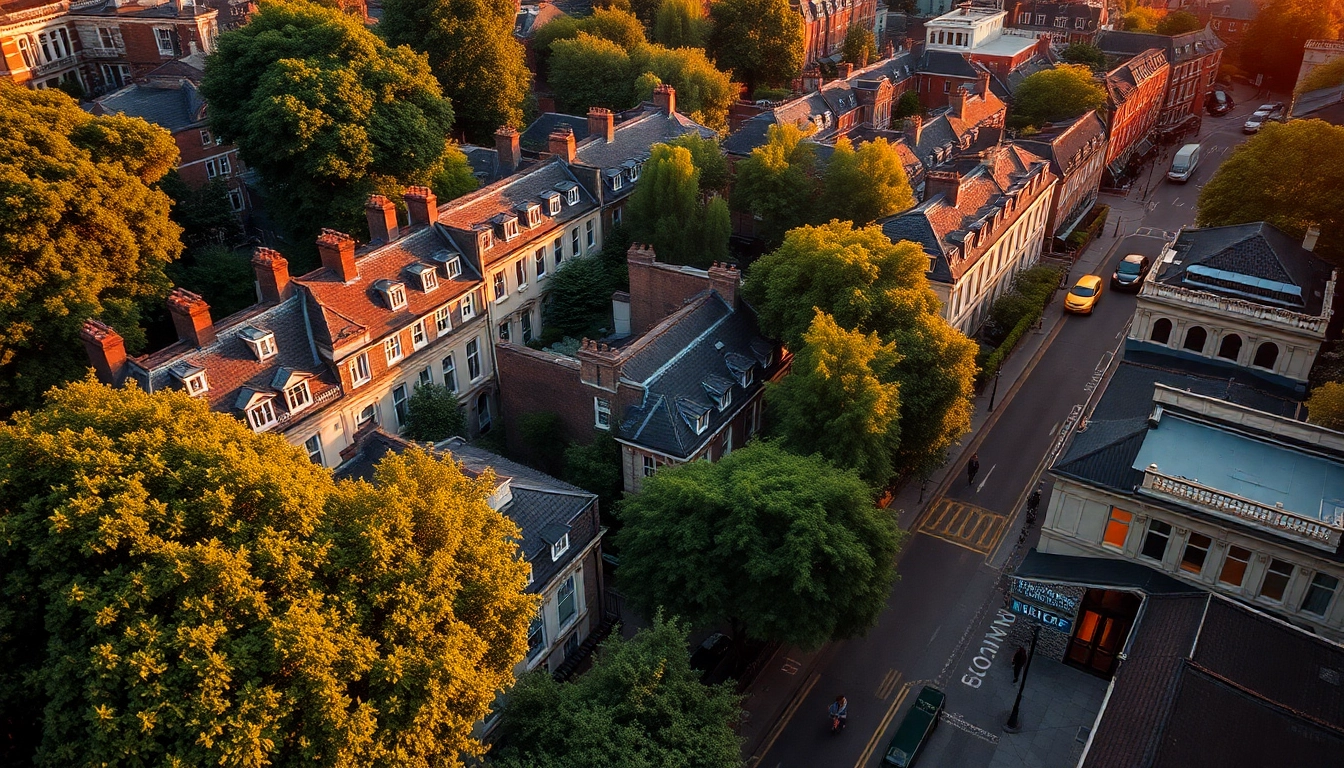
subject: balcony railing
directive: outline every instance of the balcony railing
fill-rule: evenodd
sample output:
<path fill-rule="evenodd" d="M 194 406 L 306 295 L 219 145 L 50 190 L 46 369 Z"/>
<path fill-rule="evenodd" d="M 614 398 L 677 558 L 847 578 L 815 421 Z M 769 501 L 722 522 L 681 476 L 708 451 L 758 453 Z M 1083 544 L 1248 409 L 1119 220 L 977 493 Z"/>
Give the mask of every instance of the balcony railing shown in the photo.
<path fill-rule="evenodd" d="M 126 53 L 124 48 L 110 47 L 112 48 L 90 47 L 82 50 L 86 57 L 96 59 L 113 59 L 125 57 Z"/>
<path fill-rule="evenodd" d="M 41 76 L 73 66 L 77 63 L 77 56 L 73 54 L 52 61 L 40 64 L 33 69 L 35 76 Z"/>
<path fill-rule="evenodd" d="M 1324 334 L 1329 320 L 1328 316 L 1307 315 L 1289 310 L 1270 307 L 1250 301 L 1219 296 L 1214 294 L 1161 283 L 1151 279 L 1147 283 L 1144 291 L 1147 295 L 1171 300 L 1185 304 L 1209 308 L 1225 313 L 1236 314 L 1285 327 L 1317 334 Z"/>
<path fill-rule="evenodd" d="M 92 8 L 100 7 L 105 4 L 108 0 L 72 0 L 70 6 L 70 10 L 75 11 L 84 10 Z"/>
<path fill-rule="evenodd" d="M 1217 490 L 1189 480 L 1172 477 L 1161 473 L 1151 466 L 1145 470 L 1140 492 L 1151 496 L 1168 499 L 1214 515 L 1254 525 L 1333 553 L 1338 550 L 1344 528 L 1323 522 L 1317 518 L 1289 511 L 1277 506 L 1271 506 L 1230 493 Z"/>

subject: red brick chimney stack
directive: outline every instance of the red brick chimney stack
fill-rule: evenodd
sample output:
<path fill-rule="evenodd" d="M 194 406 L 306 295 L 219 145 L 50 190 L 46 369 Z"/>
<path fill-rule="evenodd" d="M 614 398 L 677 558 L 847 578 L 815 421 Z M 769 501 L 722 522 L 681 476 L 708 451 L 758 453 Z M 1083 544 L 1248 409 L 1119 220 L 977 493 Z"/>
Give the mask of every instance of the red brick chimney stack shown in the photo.
<path fill-rule="evenodd" d="M 847 62 L 841 62 L 837 64 L 837 71 L 838 79 L 842 80 L 846 80 L 852 76 L 854 67 L 853 63 Z"/>
<path fill-rule="evenodd" d="M 278 252 L 264 247 L 258 247 L 251 260 L 259 290 L 260 301 L 264 303 L 277 303 L 293 295 L 293 289 L 286 259 Z"/>
<path fill-rule="evenodd" d="M 670 116 L 676 111 L 676 97 L 675 90 L 672 86 L 665 84 L 661 84 L 655 87 L 653 95 L 653 100 L 656 107 L 665 115 Z"/>
<path fill-rule="evenodd" d="M 953 88 L 949 95 L 949 105 L 951 108 L 951 114 L 958 118 L 962 118 L 964 114 L 964 108 L 967 97 L 968 86 L 958 86 Z"/>
<path fill-rule="evenodd" d="M 568 126 L 563 126 L 551 132 L 548 137 L 548 150 L 551 155 L 562 157 L 568 163 L 572 163 L 576 156 L 576 146 L 574 134 L 572 128 Z"/>
<path fill-rule="evenodd" d="M 347 234 L 335 230 L 323 229 L 317 240 L 317 245 L 323 266 L 332 270 L 343 283 L 348 283 L 358 278 L 358 271 L 355 260 L 355 240 Z"/>
<path fill-rule="evenodd" d="M 509 126 L 502 126 L 495 133 L 495 144 L 500 168 L 505 174 L 513 172 L 520 163 L 520 136 L 517 130 Z"/>
<path fill-rule="evenodd" d="M 580 378 L 583 383 L 615 392 L 620 374 L 619 357 L 620 351 L 612 349 L 609 345 L 584 338 L 576 355 L 580 363 Z"/>
<path fill-rule="evenodd" d="M 961 175 L 955 171 L 929 171 L 926 175 L 926 182 L 925 201 L 940 193 L 944 195 L 948 203 L 953 206 L 957 206 L 960 187 Z"/>
<path fill-rule="evenodd" d="M 437 201 L 436 196 L 428 186 L 410 186 L 405 191 L 403 198 L 407 207 L 409 224 L 412 227 L 431 223 L 437 219 Z"/>
<path fill-rule="evenodd" d="M 201 296 L 181 288 L 175 288 L 168 297 L 167 306 L 180 339 L 195 347 L 205 347 L 212 343 L 216 337 L 208 305 Z"/>
<path fill-rule="evenodd" d="M 614 138 L 614 115 L 609 109 L 598 107 L 591 107 L 588 113 L 588 131 L 590 136 L 601 136 L 605 142 L 612 142 Z"/>
<path fill-rule="evenodd" d="M 109 326 L 95 319 L 90 319 L 85 321 L 80 331 L 80 337 L 90 361 L 100 381 L 108 384 L 119 385 L 124 378 L 127 361 L 127 356 L 123 338 Z"/>
<path fill-rule="evenodd" d="M 719 294 L 730 307 L 736 308 L 738 291 L 740 284 L 740 272 L 736 266 L 726 263 L 714 262 L 708 271 L 709 279 L 711 288 Z"/>
<path fill-rule="evenodd" d="M 977 92 L 983 97 L 987 97 L 990 92 L 990 86 L 991 74 L 987 71 L 982 71 L 979 73 L 978 84 L 978 88 Z"/>
<path fill-rule="evenodd" d="M 366 204 L 366 213 L 370 237 L 370 243 L 390 243 L 399 238 L 398 220 L 394 203 L 381 194 L 372 194 Z"/>
<path fill-rule="evenodd" d="M 919 115 L 912 115 L 906 119 L 904 130 L 905 135 L 912 145 L 912 149 L 918 144 L 922 135 L 923 125 L 923 118 Z"/>

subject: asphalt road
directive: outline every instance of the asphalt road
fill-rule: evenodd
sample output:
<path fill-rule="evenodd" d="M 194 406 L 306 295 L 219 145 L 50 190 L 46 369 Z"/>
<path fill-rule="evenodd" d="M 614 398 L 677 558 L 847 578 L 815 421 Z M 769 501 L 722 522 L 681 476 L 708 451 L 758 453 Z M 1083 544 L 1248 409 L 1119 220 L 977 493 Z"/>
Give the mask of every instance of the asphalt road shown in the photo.
<path fill-rule="evenodd" d="M 1000 404 L 997 420 L 988 424 L 977 449 L 981 466 L 973 486 L 960 466 L 945 495 L 934 499 L 919 519 L 899 561 L 900 577 L 878 626 L 863 637 L 831 645 L 819 655 L 803 689 L 807 693 L 757 764 L 764 768 L 827 766 L 879 766 L 888 741 L 922 684 L 935 683 L 948 694 L 947 708 L 961 715 L 961 723 L 935 731 L 921 767 L 978 768 L 989 764 L 1000 717 L 984 693 L 959 681 L 977 640 L 1002 600 L 995 586 L 1006 560 L 1022 551 L 1016 547 L 1025 497 L 1058 444 L 1057 437 L 1081 411 L 1122 344 L 1136 301 L 1131 295 L 1111 292 L 1108 285 L 1093 315 L 1063 317 L 1043 353 L 1010 402 Z M 1168 150 L 1111 218 L 1103 241 L 1113 243 L 1097 271 L 1106 281 L 1120 259 L 1130 252 L 1156 258 L 1170 233 L 1193 223 L 1197 194 L 1232 148 L 1245 139 L 1240 126 L 1256 105 L 1247 101 L 1225 117 L 1205 117 L 1200 139 L 1205 157 L 1190 182 L 1181 186 L 1164 181 L 1172 150 Z M 850 701 L 849 727 L 839 735 L 830 735 L 827 705 L 842 692 Z M 1059 297 L 1047 311 L 1060 312 Z M 1071 282 L 1083 273 L 1076 267 Z"/>

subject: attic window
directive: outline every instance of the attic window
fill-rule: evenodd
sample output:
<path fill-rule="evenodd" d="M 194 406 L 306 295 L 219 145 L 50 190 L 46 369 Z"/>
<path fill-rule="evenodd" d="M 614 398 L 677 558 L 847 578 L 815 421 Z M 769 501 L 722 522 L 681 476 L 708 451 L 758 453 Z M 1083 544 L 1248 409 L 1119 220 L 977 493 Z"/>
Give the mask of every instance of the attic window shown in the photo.
<path fill-rule="evenodd" d="M 702 386 L 720 412 L 724 411 L 731 404 L 732 396 L 732 381 L 717 375 L 711 375 L 702 382 Z"/>
<path fill-rule="evenodd" d="M 568 205 L 575 205 L 579 203 L 579 191 L 576 185 L 567 191 L 566 196 L 566 201 Z"/>
<path fill-rule="evenodd" d="M 620 190 L 622 186 L 623 174 L 620 169 L 609 169 L 605 174 L 611 185 L 612 190 L 615 191 Z"/>
<path fill-rule="evenodd" d="M 516 216 L 505 216 L 502 221 L 502 229 L 504 238 L 506 241 L 514 239 L 519 236 L 518 220 Z"/>
<path fill-rule="evenodd" d="M 621 164 L 630 182 L 635 182 L 639 179 L 640 171 L 640 164 L 633 160 L 628 160 Z"/>
<path fill-rule="evenodd" d="M 570 545 L 568 533 L 565 533 L 560 539 L 552 544 L 550 550 L 551 558 L 553 562 L 558 561 L 561 556 L 568 550 Z"/>
<path fill-rule="evenodd" d="M 724 391 L 716 400 L 716 404 L 719 411 L 722 412 L 731 405 L 732 399 L 732 391 L 730 387 Z"/>
<path fill-rule="evenodd" d="M 697 435 L 701 434 L 707 429 L 709 420 L 708 412 L 705 412 L 697 417 L 692 425 Z"/>
<path fill-rule="evenodd" d="M 548 215 L 553 216 L 559 215 L 562 205 L 561 196 L 557 193 L 553 191 L 548 191 L 542 194 L 542 198 L 546 203 Z"/>
<path fill-rule="evenodd" d="M 259 361 L 263 361 L 277 354 L 277 349 L 273 332 L 249 326 L 241 330 L 240 334 Z"/>
<path fill-rule="evenodd" d="M 537 203 L 528 202 L 519 204 L 515 209 L 519 212 L 525 224 L 529 228 L 537 226 L 541 223 L 541 218 L 540 207 Z"/>
<path fill-rule="evenodd" d="M 250 426 L 257 432 L 263 432 L 276 424 L 278 420 L 272 398 L 267 398 L 261 400 L 255 405 L 246 410 L 247 419 Z"/>
<path fill-rule="evenodd" d="M 437 289 L 439 285 L 437 272 L 433 266 L 425 264 L 413 265 L 408 271 L 419 278 L 420 286 L 423 292 L 429 293 Z"/>
<path fill-rule="evenodd" d="M 181 363 L 172 367 L 169 372 L 181 382 L 188 394 L 194 396 L 206 393 L 209 389 L 205 369 L 185 363 Z"/>
<path fill-rule="evenodd" d="M 753 382 L 753 368 L 749 367 L 738 374 L 738 382 L 744 389 L 750 386 Z"/>
<path fill-rule="evenodd" d="M 284 390 L 287 405 L 289 412 L 296 412 L 306 407 L 312 403 L 312 399 L 310 387 L 307 380 L 302 380 L 297 384 Z"/>
<path fill-rule="evenodd" d="M 493 238 L 491 232 L 487 225 L 481 225 L 477 230 L 477 246 L 480 251 L 485 251 L 490 249 L 493 245 Z"/>
<path fill-rule="evenodd" d="M 401 282 L 383 279 L 375 282 L 373 287 L 381 296 L 389 309 L 396 310 L 406 307 L 407 302 L 405 288 Z"/>
<path fill-rule="evenodd" d="M 676 403 L 678 411 L 687 424 L 693 429 L 697 435 L 701 434 L 708 428 L 710 409 L 699 402 L 685 397 L 677 399 Z"/>

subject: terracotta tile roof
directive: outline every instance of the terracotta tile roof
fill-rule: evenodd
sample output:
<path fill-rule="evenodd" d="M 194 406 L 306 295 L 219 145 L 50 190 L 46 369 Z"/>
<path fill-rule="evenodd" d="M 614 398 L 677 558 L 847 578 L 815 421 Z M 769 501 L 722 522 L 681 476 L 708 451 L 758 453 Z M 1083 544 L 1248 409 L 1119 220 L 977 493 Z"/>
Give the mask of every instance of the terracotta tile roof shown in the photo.
<path fill-rule="evenodd" d="M 294 415 L 305 415 L 341 396 L 336 379 L 321 360 L 309 339 L 303 315 L 302 298 L 297 294 L 273 306 L 258 305 L 214 323 L 216 340 L 199 350 L 179 341 L 152 354 L 132 359 L 131 375 L 144 390 L 183 389 L 182 380 L 173 370 L 198 369 L 205 371 L 208 389 L 204 396 L 213 410 L 239 415 L 236 405 L 243 390 L 249 388 L 257 392 L 276 395 L 275 406 L 282 425 L 290 418 L 283 395 L 276 386 L 277 375 L 283 368 L 308 378 L 313 404 Z M 241 334 L 249 329 L 273 333 L 276 354 L 260 361 Z"/>

